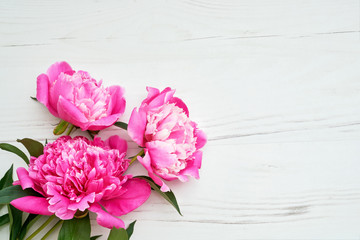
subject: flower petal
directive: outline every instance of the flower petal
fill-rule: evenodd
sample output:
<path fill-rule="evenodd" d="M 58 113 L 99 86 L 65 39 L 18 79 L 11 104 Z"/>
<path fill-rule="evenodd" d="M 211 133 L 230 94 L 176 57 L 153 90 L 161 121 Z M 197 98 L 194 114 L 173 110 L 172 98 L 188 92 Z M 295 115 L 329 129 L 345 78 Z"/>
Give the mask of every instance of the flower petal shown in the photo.
<path fill-rule="evenodd" d="M 100 205 L 96 203 L 97 204 L 92 204 L 89 209 L 91 211 L 96 213 L 97 214 L 97 218 L 96 219 L 99 225 L 111 229 L 114 227 L 119 228 L 124 228 L 125 226 L 124 222 L 120 219 L 113 216 L 102 209 Z"/>
<path fill-rule="evenodd" d="M 73 219 L 75 212 L 77 211 L 69 209 L 70 200 L 56 191 L 55 186 L 48 185 L 47 194 L 49 196 L 53 196 L 48 200 L 49 202 L 49 208 L 48 206 L 49 211 L 53 212 L 58 217 L 63 220 Z"/>
<path fill-rule="evenodd" d="M 189 117 L 189 113 L 188 109 L 186 105 L 181 99 L 176 97 L 172 97 L 169 101 L 169 103 L 175 103 L 176 106 L 184 110 L 185 114 Z"/>
<path fill-rule="evenodd" d="M 127 130 L 129 135 L 132 139 L 134 141 L 139 145 L 143 147 L 144 147 L 144 136 L 146 125 L 146 112 L 145 114 L 140 108 L 138 112 L 136 108 L 134 108 L 131 115 L 128 126 Z"/>
<path fill-rule="evenodd" d="M 16 170 L 19 180 L 20 184 L 23 190 L 27 188 L 34 188 L 34 184 L 32 179 L 29 177 L 29 173 L 25 168 L 21 167 L 20 167 Z"/>
<path fill-rule="evenodd" d="M 205 133 L 201 130 L 197 129 L 195 132 L 195 136 L 197 137 L 196 144 L 196 148 L 199 149 L 203 147 L 206 143 L 207 141 L 207 137 Z"/>
<path fill-rule="evenodd" d="M 92 203 L 95 201 L 95 193 L 93 192 L 84 197 L 78 202 L 73 202 L 68 205 L 68 209 L 75 211 L 78 209 L 81 211 L 85 211 L 90 206 L 89 203 L 91 204 Z"/>
<path fill-rule="evenodd" d="M 199 169 L 201 168 L 202 156 L 202 152 L 200 151 L 198 151 L 193 154 L 194 160 L 192 161 L 188 161 L 187 164 L 186 168 L 180 172 L 178 177 L 182 182 L 187 181 L 187 177 L 184 175 L 192 176 L 198 179 L 200 178 L 199 173 Z"/>
<path fill-rule="evenodd" d="M 125 110 L 126 105 L 126 101 L 124 97 L 125 89 L 119 86 L 111 86 L 109 88 L 111 96 L 111 102 L 110 100 L 111 107 L 109 107 L 108 111 L 111 111 L 107 114 L 123 114 Z"/>
<path fill-rule="evenodd" d="M 156 108 L 161 106 L 168 102 L 173 96 L 175 92 L 176 91 L 172 89 L 168 87 L 169 88 L 166 88 L 157 96 L 152 99 L 148 103 L 148 108 Z"/>
<path fill-rule="evenodd" d="M 49 105 L 53 107 L 58 113 L 58 103 L 60 96 L 61 96 L 66 99 L 74 99 L 74 85 L 72 81 L 68 81 L 64 80 L 65 76 L 62 72 L 62 76 L 59 75 L 59 79 L 53 83 L 49 82 L 49 90 L 48 97 Z"/>
<path fill-rule="evenodd" d="M 49 80 L 47 75 L 46 74 L 42 74 L 37 77 L 37 96 L 36 96 L 38 101 L 42 103 L 46 106 L 48 105 L 48 98 L 49 84 Z"/>
<path fill-rule="evenodd" d="M 50 112 L 52 114 L 57 117 L 58 117 L 58 114 L 55 108 L 50 104 L 49 97 L 49 80 L 47 75 L 46 74 L 42 74 L 37 77 L 37 94 L 36 96 L 37 100 L 46 106 Z"/>
<path fill-rule="evenodd" d="M 101 130 L 110 126 L 114 124 L 118 119 L 121 115 L 121 113 L 117 113 L 97 120 L 93 122 L 89 123 L 87 129 L 90 130 L 94 131 Z"/>
<path fill-rule="evenodd" d="M 118 149 L 120 154 L 128 152 L 127 151 L 127 141 L 123 139 L 116 135 L 109 137 L 105 142 L 105 144 L 109 146 L 112 149 Z"/>
<path fill-rule="evenodd" d="M 80 127 L 83 131 L 87 130 L 87 123 L 88 121 L 84 114 L 69 101 L 61 96 L 59 98 L 57 107 L 59 115 L 60 118 L 75 125 L 76 126 Z"/>
<path fill-rule="evenodd" d="M 150 178 L 151 177 L 157 185 L 161 186 L 161 190 L 162 192 L 166 192 L 170 190 L 168 186 L 157 176 L 155 175 L 151 166 L 151 159 L 149 154 L 147 150 L 145 148 L 145 156 L 143 157 L 138 156 L 137 158 L 139 162 L 143 165 L 148 172 Z"/>
<path fill-rule="evenodd" d="M 146 103 L 147 104 L 153 99 L 160 94 L 160 93 L 159 89 L 147 86 L 146 89 L 148 91 L 148 95 L 146 99 L 144 99 L 142 103 Z"/>
<path fill-rule="evenodd" d="M 74 72 L 71 67 L 68 63 L 63 61 L 64 62 L 57 62 L 51 65 L 47 71 L 47 74 L 49 78 L 49 83 L 51 84 L 56 80 L 57 80 L 58 75 L 62 72 L 66 73 L 70 75 Z"/>
<path fill-rule="evenodd" d="M 171 154 L 175 152 L 174 144 L 168 142 L 158 141 L 150 141 L 152 142 L 147 142 L 145 145 L 148 150 L 151 160 L 151 165 L 160 168 L 170 167 L 178 161 L 177 155 L 175 154 Z"/>
<path fill-rule="evenodd" d="M 102 200 L 100 203 L 106 208 L 108 212 L 114 215 L 119 216 L 126 214 L 132 211 L 142 205 L 149 197 L 151 193 L 151 189 L 149 184 L 145 180 L 133 178 L 128 180 L 122 187 L 125 191 L 121 196 L 116 196 L 112 199 L 108 200 Z"/>
<path fill-rule="evenodd" d="M 48 209 L 49 204 L 46 198 L 33 196 L 26 196 L 14 200 L 9 203 L 14 206 L 16 208 L 22 211 L 33 214 L 47 215 L 51 215 L 54 213 L 51 213 Z"/>

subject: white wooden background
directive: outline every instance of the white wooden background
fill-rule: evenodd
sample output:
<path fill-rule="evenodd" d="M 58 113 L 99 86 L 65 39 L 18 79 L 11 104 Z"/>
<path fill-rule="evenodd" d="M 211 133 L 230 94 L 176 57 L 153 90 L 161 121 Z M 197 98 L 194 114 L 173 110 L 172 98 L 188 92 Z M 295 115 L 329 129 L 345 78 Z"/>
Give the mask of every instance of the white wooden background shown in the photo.
<path fill-rule="evenodd" d="M 360 239 L 360 2 L 356 0 L 272 0 L 188 0 L 176 1 L 156 0 L 70 1 L 37 1 L 1 0 L 0 5 L 0 142 L 16 143 L 17 138 L 30 137 L 43 141 L 47 138 L 53 141 L 52 128 L 59 121 L 50 115 L 44 107 L 28 98 L 36 95 L 36 77 L 56 61 L 66 60 L 77 70 L 85 70 L 108 85 L 118 84 L 126 87 L 127 109 L 122 120 L 127 121 L 131 111 L 146 95 L 146 85 L 162 88 L 169 86 L 177 89 L 177 93 L 188 105 L 191 117 L 207 133 L 209 141 L 205 148 L 200 181 L 192 180 L 185 184 L 171 182 L 170 186 L 176 195 L 184 216 L 180 216 L 161 198 L 154 194 L 147 203 L 134 212 L 122 218 L 126 223 L 138 219 L 132 240 L 155 239 L 161 240 L 200 239 Z M 7 152 L 0 151 L 1 176 L 14 163 L 15 167 L 24 166 L 21 159 Z M 107 236 L 107 229 L 93 227 L 93 233 Z M 125 131 L 114 128 L 101 134 L 118 133 L 126 137 Z M 1 239 L 7 239 L 8 227 L 1 227 L 0 232 Z M 134 165 L 130 171 L 141 172 L 140 165 Z M 136 144 L 130 144 L 130 153 L 136 152 Z M 92 215 L 93 226 L 97 223 Z"/>

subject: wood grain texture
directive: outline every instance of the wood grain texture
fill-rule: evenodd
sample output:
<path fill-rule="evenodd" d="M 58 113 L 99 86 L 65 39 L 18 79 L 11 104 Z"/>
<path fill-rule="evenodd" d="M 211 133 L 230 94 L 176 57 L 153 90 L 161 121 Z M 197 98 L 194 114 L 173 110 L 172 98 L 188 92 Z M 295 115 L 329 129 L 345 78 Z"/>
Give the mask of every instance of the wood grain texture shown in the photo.
<path fill-rule="evenodd" d="M 122 119 L 127 122 L 131 111 L 146 95 L 145 86 L 163 87 L 170 86 L 177 89 L 177 95 L 187 103 L 191 116 L 207 134 L 209 140 L 205 149 L 200 181 L 192 180 L 185 184 L 174 182 L 168 183 L 176 195 L 184 216 L 180 216 L 162 199 L 154 194 L 144 206 L 121 218 L 127 223 L 138 219 L 132 240 L 143 239 L 230 239 L 360 239 L 360 109 L 360 2 L 355 0 L 337 1 L 291 1 L 279 0 L 269 1 L 201 0 L 165 1 L 161 0 L 111 1 L 17 1 L 0 1 L 0 114 L 0 141 L 15 144 L 17 138 L 31 137 L 41 141 L 55 139 L 51 131 L 58 120 L 49 114 L 44 107 L 28 98 L 36 94 L 35 78 L 55 61 L 66 60 L 76 69 L 88 70 L 96 79 L 103 79 L 106 85 L 118 84 L 126 87 L 127 109 Z M 13 162 L 16 167 L 23 166 L 21 160 L 6 152 L 0 152 L 1 176 Z M 113 128 L 102 132 L 102 136 L 117 133 L 131 141 L 124 131 Z M 97 226 L 92 215 L 93 233 L 107 235 L 107 230 Z M 129 170 L 134 173 L 145 172 L 136 164 Z M 4 226 L 0 230 L 0 237 L 6 239 L 8 231 Z M 130 153 L 136 152 L 136 144 L 130 143 Z"/>

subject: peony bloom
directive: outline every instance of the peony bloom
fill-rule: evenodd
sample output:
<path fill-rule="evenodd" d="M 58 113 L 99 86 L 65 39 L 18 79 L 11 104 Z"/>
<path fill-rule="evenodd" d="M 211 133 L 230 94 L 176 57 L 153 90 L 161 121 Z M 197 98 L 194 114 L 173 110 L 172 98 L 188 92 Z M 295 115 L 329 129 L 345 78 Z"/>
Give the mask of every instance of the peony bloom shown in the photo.
<path fill-rule="evenodd" d="M 83 130 L 101 130 L 114 124 L 117 120 L 124 112 L 126 102 L 124 98 L 124 89 L 119 86 L 113 86 L 105 88 L 101 85 L 102 81 L 98 82 L 90 76 L 87 72 L 83 71 L 74 72 L 68 63 L 64 62 L 57 62 L 49 67 L 47 74 L 42 74 L 37 77 L 37 99 L 47 107 L 51 114 L 79 127 Z"/>
<path fill-rule="evenodd" d="M 139 145 L 144 148 L 145 156 L 137 158 L 140 162 L 147 170 L 150 177 L 160 186 L 162 191 L 169 191 L 169 189 L 159 177 L 166 180 L 171 180 L 178 179 L 183 182 L 188 180 L 187 176 L 192 176 L 199 179 L 199 168 L 201 167 L 202 153 L 200 150 L 206 143 L 206 137 L 203 131 L 199 130 L 196 123 L 189 119 L 189 113 L 186 105 L 179 98 L 173 97 L 175 90 L 166 87 L 161 93 L 158 89 L 147 87 L 148 95 L 139 108 L 132 111 L 128 126 L 128 132 L 131 138 Z"/>
<path fill-rule="evenodd" d="M 44 154 L 37 158 L 31 157 L 28 171 L 20 166 L 17 170 L 19 181 L 14 184 L 21 184 L 23 189 L 32 188 L 44 197 L 28 196 L 16 199 L 11 202 L 13 206 L 24 212 L 45 215 L 50 215 L 54 214 L 62 220 L 71 219 L 77 214 L 81 214 L 87 210 L 97 213 L 97 222 L 104 227 L 124 228 L 124 222 L 112 215 L 119 216 L 132 211 L 144 203 L 149 197 L 151 189 L 146 181 L 134 178 L 130 175 L 123 175 L 129 164 L 129 160 L 124 159 L 127 147 L 126 141 L 117 136 L 113 136 L 104 142 L 99 137 L 91 141 L 83 137 L 76 137 L 62 136 L 52 143 L 47 144 L 44 148 Z M 102 210 L 102 205 L 106 210 Z"/>

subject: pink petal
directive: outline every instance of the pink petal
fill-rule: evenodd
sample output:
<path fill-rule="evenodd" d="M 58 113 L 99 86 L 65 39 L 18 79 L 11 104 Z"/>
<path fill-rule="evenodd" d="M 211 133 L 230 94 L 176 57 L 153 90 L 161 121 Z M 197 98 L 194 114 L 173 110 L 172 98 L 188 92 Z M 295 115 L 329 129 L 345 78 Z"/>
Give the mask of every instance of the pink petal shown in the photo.
<path fill-rule="evenodd" d="M 96 219 L 99 225 L 111 229 L 114 227 L 119 228 L 124 228 L 125 226 L 124 222 L 120 219 L 113 216 L 102 209 L 100 205 L 96 203 L 97 204 L 92 204 L 89 209 L 91 211 L 96 213 L 97 214 L 97 218 Z"/>
<path fill-rule="evenodd" d="M 169 187 L 157 176 L 155 175 L 151 166 L 151 159 L 149 154 L 147 150 L 145 148 L 145 156 L 143 157 L 138 156 L 137 159 L 145 168 L 148 172 L 150 178 L 151 177 L 157 185 L 161 186 L 161 191 L 164 192 L 170 191 Z"/>
<path fill-rule="evenodd" d="M 148 95 L 146 99 L 143 100 L 142 104 L 147 104 L 153 99 L 160 94 L 160 93 L 159 89 L 150 87 L 146 87 L 147 92 L 148 90 Z"/>
<path fill-rule="evenodd" d="M 161 141 L 152 141 L 146 143 L 146 147 L 149 153 L 151 160 L 151 165 L 160 168 L 170 167 L 178 161 L 177 156 L 176 154 L 171 154 L 175 152 L 174 144 L 170 143 Z"/>
<path fill-rule="evenodd" d="M 118 119 L 121 115 L 119 112 L 118 114 L 114 114 L 97 120 L 89 123 L 87 129 L 93 131 L 102 130 L 108 127 L 113 125 Z"/>
<path fill-rule="evenodd" d="M 47 69 L 47 74 L 49 78 L 49 83 L 51 84 L 56 80 L 57 80 L 58 75 L 62 72 L 66 73 L 70 75 L 74 72 L 71 67 L 68 63 L 63 61 L 64 62 L 57 62 L 50 66 L 48 70 Z"/>
<path fill-rule="evenodd" d="M 175 103 L 176 106 L 183 109 L 186 115 L 189 117 L 189 113 L 188 109 L 186 105 L 180 98 L 174 97 L 170 99 L 169 103 Z"/>
<path fill-rule="evenodd" d="M 193 154 L 194 159 L 194 163 L 193 164 L 200 169 L 202 164 L 202 155 L 203 155 L 202 151 L 198 151 Z"/>
<path fill-rule="evenodd" d="M 14 200 L 9 203 L 19 210 L 29 213 L 44 215 L 51 215 L 54 213 L 51 213 L 48 209 L 49 204 L 46 198 L 33 196 L 26 196 Z"/>
<path fill-rule="evenodd" d="M 127 151 L 127 142 L 123 139 L 116 135 L 109 137 L 105 142 L 105 144 L 109 146 L 112 149 L 118 149 L 120 153 L 126 153 Z"/>
<path fill-rule="evenodd" d="M 95 193 L 93 192 L 88 195 L 84 197 L 78 202 L 73 202 L 68 205 L 68 209 L 76 211 L 78 208 L 81 211 L 85 211 L 90 206 L 89 203 L 93 203 L 95 200 Z"/>
<path fill-rule="evenodd" d="M 20 184 L 23 190 L 27 188 L 34 188 L 34 184 L 32 179 L 29 177 L 29 173 L 28 172 L 25 168 L 21 167 L 20 167 L 16 170 L 19 180 Z"/>
<path fill-rule="evenodd" d="M 106 208 L 108 212 L 114 215 L 119 216 L 126 214 L 132 211 L 142 205 L 149 197 L 151 193 L 151 188 L 149 184 L 145 180 L 133 178 L 128 180 L 122 187 L 126 191 L 121 195 L 109 200 L 102 200 L 100 203 Z"/>
<path fill-rule="evenodd" d="M 166 192 L 170 191 L 170 188 L 157 176 L 153 173 L 152 172 L 148 172 L 149 176 L 149 177 L 153 179 L 155 183 L 161 187 L 160 189 L 162 192 Z"/>
<path fill-rule="evenodd" d="M 154 98 L 148 103 L 148 107 L 151 109 L 152 108 L 156 108 L 161 106 L 168 102 L 173 96 L 175 92 L 175 90 L 173 90 L 170 88 L 165 88 L 160 94 Z"/>
<path fill-rule="evenodd" d="M 196 145 L 196 149 L 200 149 L 201 148 L 206 144 L 207 140 L 206 134 L 201 130 L 197 129 L 195 133 L 196 138 L 197 136 Z"/>
<path fill-rule="evenodd" d="M 46 74 L 42 74 L 37 77 L 37 100 L 46 106 L 50 112 L 52 114 L 57 117 L 58 117 L 58 113 L 57 112 L 54 108 L 54 106 L 51 106 L 49 99 L 49 80 L 47 75 Z"/>
<path fill-rule="evenodd" d="M 46 106 L 48 105 L 48 100 L 49 84 L 49 80 L 47 75 L 46 74 L 42 74 L 37 77 L 37 96 L 36 96 L 38 101 L 42 103 Z"/>
<path fill-rule="evenodd" d="M 153 172 L 156 173 L 158 177 L 162 178 L 164 180 L 171 181 L 179 178 L 177 177 L 179 176 L 177 176 L 173 174 L 167 174 L 162 172 L 156 171 Z"/>
<path fill-rule="evenodd" d="M 76 126 L 80 127 L 83 131 L 87 130 L 88 120 L 82 112 L 75 106 L 69 101 L 61 96 L 60 95 L 58 102 L 57 108 L 59 115 L 60 118 L 75 125 Z"/>
<path fill-rule="evenodd" d="M 136 142 L 139 146 L 144 147 L 144 136 L 146 125 L 146 113 L 140 109 L 139 110 L 138 112 L 136 108 L 134 108 L 131 115 L 129 122 L 127 131 L 132 140 Z"/>
<path fill-rule="evenodd" d="M 147 150 L 148 149 L 144 149 L 145 153 L 144 157 L 138 156 L 137 159 L 145 168 L 147 171 L 153 173 L 153 171 L 151 165 L 151 159 L 149 154 Z"/>
<path fill-rule="evenodd" d="M 49 83 L 49 105 L 58 110 L 57 108 L 58 106 L 59 97 L 61 96 L 66 99 L 68 100 L 70 99 L 74 99 L 74 87 L 72 82 L 70 81 L 64 81 L 64 75 L 63 78 L 58 80 L 53 83 Z"/>
<path fill-rule="evenodd" d="M 123 114 L 125 110 L 126 104 L 126 102 L 124 97 L 125 89 L 119 86 L 111 86 L 109 88 L 111 96 L 111 102 L 110 100 L 111 108 L 110 106 L 108 110 L 111 111 L 107 114 Z"/>
<path fill-rule="evenodd" d="M 182 182 L 187 181 L 187 178 L 185 176 L 185 175 L 192 176 L 197 179 L 199 179 L 200 178 L 199 173 L 199 169 L 201 168 L 202 156 L 202 152 L 200 151 L 198 151 L 193 154 L 194 160 L 192 161 L 188 161 L 187 163 L 187 167 L 179 173 L 179 177 L 178 175 L 179 180 L 184 181 Z"/>
<path fill-rule="evenodd" d="M 15 180 L 12 184 L 15 186 L 16 185 L 21 185 L 20 181 L 19 180 Z"/>
<path fill-rule="evenodd" d="M 161 93 L 161 94 L 165 94 L 164 102 L 166 103 L 170 101 L 173 97 L 173 94 L 174 96 L 176 90 L 174 89 L 170 89 L 172 88 L 168 87 L 164 89 Z"/>
<path fill-rule="evenodd" d="M 55 213 L 56 216 L 63 220 L 67 220 L 73 218 L 76 212 L 77 211 L 69 209 L 70 200 L 66 197 L 57 192 L 54 188 L 49 185 L 47 191 L 48 196 L 54 195 L 48 200 L 49 204 L 49 208 L 48 206 L 49 211 Z"/>
<path fill-rule="evenodd" d="M 160 93 L 159 89 L 147 86 L 146 89 L 148 91 L 148 95 L 147 98 L 150 99 L 160 94 Z"/>

